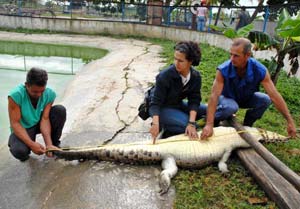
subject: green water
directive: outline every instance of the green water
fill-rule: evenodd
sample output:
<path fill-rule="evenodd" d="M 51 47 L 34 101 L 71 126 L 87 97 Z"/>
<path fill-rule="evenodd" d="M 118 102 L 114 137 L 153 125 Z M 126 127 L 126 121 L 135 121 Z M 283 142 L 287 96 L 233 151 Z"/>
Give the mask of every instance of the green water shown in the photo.
<path fill-rule="evenodd" d="M 87 47 L 82 46 L 62 45 L 46 44 L 26 42 L 22 42 L 2 41 L 0 39 L 0 54 L 15 55 L 22 55 L 34 57 L 48 57 L 52 56 L 63 57 L 69 57 L 81 59 L 85 64 L 93 60 L 99 59 L 105 55 L 108 51 L 103 49 Z"/>
<path fill-rule="evenodd" d="M 10 132 L 9 127 L 9 123 L 7 107 L 7 96 L 10 90 L 20 83 L 24 83 L 25 81 L 27 71 L 32 67 L 39 67 L 45 69 L 49 74 L 48 84 L 47 86 L 55 90 L 57 94 L 56 103 L 59 103 L 69 82 L 73 79 L 74 75 L 78 71 L 86 64 L 92 60 L 99 59 L 105 55 L 107 51 L 100 49 L 84 47 L 67 46 L 47 44 L 42 44 L 18 42 L 12 42 L 0 41 L 0 145 L 6 144 Z"/>

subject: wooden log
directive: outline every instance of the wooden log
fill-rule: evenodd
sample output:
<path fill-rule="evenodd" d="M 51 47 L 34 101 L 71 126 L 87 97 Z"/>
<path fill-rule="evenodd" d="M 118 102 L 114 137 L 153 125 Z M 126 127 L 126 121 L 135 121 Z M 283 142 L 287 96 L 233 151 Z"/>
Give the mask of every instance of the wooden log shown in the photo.
<path fill-rule="evenodd" d="M 237 153 L 240 159 L 245 166 L 250 172 L 258 183 L 266 193 L 269 198 L 274 201 L 279 208 L 286 209 L 299 209 L 300 205 L 300 194 L 293 185 L 289 182 L 272 168 L 261 156 L 256 153 L 254 149 L 248 148 L 250 149 L 241 149 L 237 151 Z"/>
<path fill-rule="evenodd" d="M 300 176 L 298 175 L 283 163 L 270 152 L 260 143 L 252 137 L 250 133 L 245 132 L 241 133 L 240 132 L 241 137 L 266 161 L 278 172 L 287 180 L 299 191 L 300 191 Z M 240 131 L 245 131 L 245 128 L 240 124 L 234 118 L 229 120 L 227 122 L 237 130 Z"/>

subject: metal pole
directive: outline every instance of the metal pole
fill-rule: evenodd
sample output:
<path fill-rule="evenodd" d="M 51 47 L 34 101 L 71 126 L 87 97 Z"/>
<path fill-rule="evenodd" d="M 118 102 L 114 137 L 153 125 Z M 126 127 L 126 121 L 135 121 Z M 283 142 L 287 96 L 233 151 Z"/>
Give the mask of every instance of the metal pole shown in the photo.
<path fill-rule="evenodd" d="M 74 74 L 73 69 L 73 56 L 72 54 L 71 61 L 71 70 L 72 76 Z"/>
<path fill-rule="evenodd" d="M 70 0 L 70 14 L 72 20 L 72 4 L 73 4 L 72 0 Z"/>
<path fill-rule="evenodd" d="M 170 18 L 171 14 L 171 6 L 168 6 L 167 15 L 167 24 L 166 22 L 167 26 L 170 26 L 171 16 Z"/>
<path fill-rule="evenodd" d="M 207 32 L 210 32 L 210 27 L 208 26 L 212 24 L 211 23 L 213 16 L 212 11 L 212 7 L 209 7 L 209 20 L 207 30 Z"/>
<path fill-rule="evenodd" d="M 266 28 L 269 16 L 270 12 L 269 14 L 269 7 L 265 7 L 265 15 L 263 27 L 263 32 L 267 31 L 266 30 Z"/>
<path fill-rule="evenodd" d="M 26 66 L 26 59 L 24 54 L 24 70 L 27 71 Z"/>
<path fill-rule="evenodd" d="M 18 16 L 22 16 L 22 7 L 21 9 L 22 5 L 22 0 L 18 0 Z"/>
<path fill-rule="evenodd" d="M 122 17 L 122 21 L 124 21 L 125 13 L 125 4 L 123 0 L 121 3 L 121 5 Z"/>

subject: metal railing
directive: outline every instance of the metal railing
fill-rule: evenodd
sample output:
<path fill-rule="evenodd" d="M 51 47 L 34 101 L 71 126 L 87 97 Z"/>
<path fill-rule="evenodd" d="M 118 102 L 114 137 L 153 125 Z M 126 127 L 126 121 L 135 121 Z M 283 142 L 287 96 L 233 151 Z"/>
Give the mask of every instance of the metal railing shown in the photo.
<path fill-rule="evenodd" d="M 25 0 L 2 0 L 0 3 L 0 14 L 18 16 L 41 17 L 60 18 L 83 19 L 87 19 L 111 21 L 133 22 L 145 24 L 158 25 L 173 27 L 178 27 L 192 30 L 196 30 L 197 20 L 194 10 L 195 10 L 195 6 L 168 6 L 148 4 L 130 4 L 122 2 L 112 2 L 100 3 L 96 5 L 91 2 L 81 1 L 64 1 L 54 0 L 44 1 L 44 3 L 31 0 L 23 1 Z M 300 9 L 300 2 L 281 5 L 267 6 L 263 6 L 258 9 L 258 13 L 256 18 L 254 21 L 255 30 L 271 33 L 274 27 L 272 23 L 278 19 L 278 15 L 283 8 L 287 8 L 290 14 L 296 14 Z M 206 31 L 210 32 L 209 24 L 212 24 L 220 26 L 226 25 L 233 28 L 235 27 L 237 15 L 241 9 L 241 7 L 224 7 L 210 6 L 208 8 L 209 14 L 206 23 Z M 253 14 L 257 7 L 246 7 L 246 10 L 250 15 Z M 217 17 L 218 13 L 220 14 L 218 20 Z M 271 29 L 268 32 L 268 25 Z"/>

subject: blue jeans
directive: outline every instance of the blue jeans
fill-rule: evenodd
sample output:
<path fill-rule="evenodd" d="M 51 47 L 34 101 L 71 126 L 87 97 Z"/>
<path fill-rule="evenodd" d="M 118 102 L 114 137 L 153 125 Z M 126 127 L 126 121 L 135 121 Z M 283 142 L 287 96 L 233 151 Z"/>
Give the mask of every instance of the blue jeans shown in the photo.
<path fill-rule="evenodd" d="M 232 99 L 224 97 L 225 96 L 220 95 L 215 115 L 215 121 L 218 121 L 225 120 L 231 116 L 238 111 L 239 108 L 243 108 L 248 109 L 245 116 L 244 120 L 243 125 L 248 126 L 252 126 L 256 120 L 261 118 L 264 113 L 271 103 L 272 103 L 270 97 L 266 94 L 259 92 L 255 92 L 251 98 L 247 101 L 242 103 L 239 103 Z"/>
<path fill-rule="evenodd" d="M 198 16 L 197 30 L 200 31 L 204 31 L 206 19 L 204 16 Z"/>
<path fill-rule="evenodd" d="M 187 103 L 183 102 L 182 106 L 180 109 L 165 107 L 166 108 L 161 108 L 160 113 L 160 120 L 159 118 L 160 123 L 160 127 L 162 128 L 173 135 L 185 133 L 185 130 L 189 120 L 189 111 Z M 200 119 L 201 117 L 205 117 L 206 113 L 207 106 L 201 103 L 198 109 L 196 119 Z"/>

